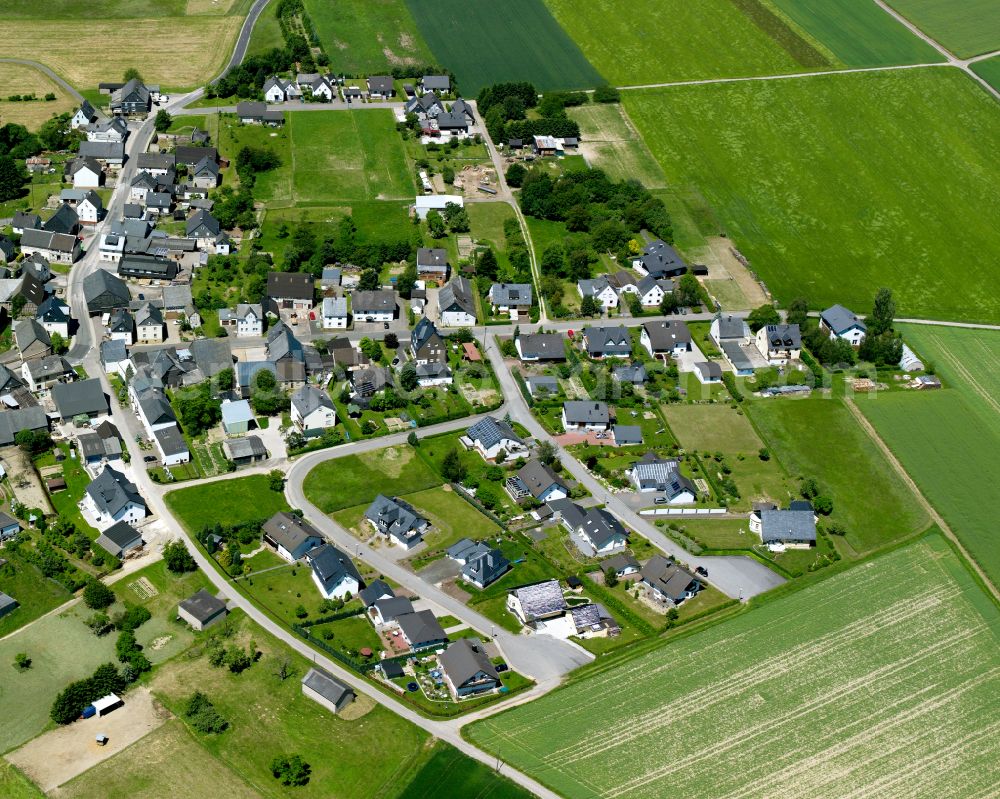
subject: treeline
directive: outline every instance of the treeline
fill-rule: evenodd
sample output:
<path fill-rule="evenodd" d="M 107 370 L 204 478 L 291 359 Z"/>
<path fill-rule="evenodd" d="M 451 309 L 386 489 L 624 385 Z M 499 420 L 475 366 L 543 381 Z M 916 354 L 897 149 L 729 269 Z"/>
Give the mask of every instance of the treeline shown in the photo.
<path fill-rule="evenodd" d="M 235 97 L 249 99 L 262 99 L 262 86 L 269 75 L 294 69 L 295 61 L 290 50 L 283 48 L 274 48 L 264 54 L 249 56 L 240 64 L 231 69 L 214 83 L 208 84 L 205 88 L 205 98 L 224 97 Z"/>
<path fill-rule="evenodd" d="M 379 270 L 383 264 L 414 260 L 416 248 L 420 241 L 420 228 L 414 227 L 412 236 L 407 238 L 397 237 L 369 240 L 360 233 L 352 217 L 348 215 L 339 220 L 333 227 L 333 232 L 321 236 L 319 230 L 329 230 L 308 222 L 299 223 L 294 229 L 285 222 L 279 227 L 278 238 L 289 239 L 281 258 L 283 271 L 295 271 L 308 272 L 319 278 L 324 266 L 335 263 L 353 264 L 364 270 Z"/>
<path fill-rule="evenodd" d="M 579 125 L 565 115 L 566 106 L 578 105 L 588 102 L 587 95 L 581 92 L 561 93 L 551 93 L 539 102 L 537 91 L 530 82 L 509 82 L 482 88 L 477 98 L 478 107 L 483 116 L 488 131 L 494 143 L 502 143 L 511 138 L 529 138 L 536 135 L 546 135 L 560 137 L 579 137 Z M 528 109 L 536 109 L 541 116 L 537 119 L 526 119 Z"/>
<path fill-rule="evenodd" d="M 32 133 L 24 125 L 9 123 L 0 126 L 0 202 L 19 198 L 25 193 L 24 186 L 29 177 L 21 161 L 46 151 L 55 151 L 69 149 L 71 144 L 82 135 L 69 129 L 70 114 L 54 116 L 43 124 L 37 133 Z"/>
<path fill-rule="evenodd" d="M 314 73 L 319 67 L 329 65 L 329 58 L 322 48 L 316 29 L 301 0 L 280 0 L 275 10 L 286 46 L 294 61 L 298 62 L 303 72 Z M 314 57 L 313 48 L 319 49 L 320 53 Z"/>

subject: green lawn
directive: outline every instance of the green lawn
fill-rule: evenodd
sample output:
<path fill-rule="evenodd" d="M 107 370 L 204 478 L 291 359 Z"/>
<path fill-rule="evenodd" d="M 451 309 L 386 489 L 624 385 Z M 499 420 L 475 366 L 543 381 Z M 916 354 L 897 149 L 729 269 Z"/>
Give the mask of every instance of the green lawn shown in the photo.
<path fill-rule="evenodd" d="M 234 119 L 225 118 L 217 137 L 218 149 L 234 163 L 239 150 L 247 146 L 266 150 L 276 155 L 280 162 L 278 167 L 257 175 L 254 187 L 255 199 L 266 202 L 291 202 L 293 198 L 293 173 L 299 152 L 297 148 L 293 157 L 290 114 L 286 114 L 286 126 L 277 128 L 255 125 L 241 125 Z M 230 186 L 238 184 L 238 177 L 234 168 L 230 168 L 223 173 L 223 183 Z"/>
<path fill-rule="evenodd" d="M 280 235 L 283 222 L 293 231 L 296 225 L 303 222 L 313 223 L 324 233 L 345 216 L 350 215 L 358 227 L 358 240 L 364 242 L 393 241 L 409 237 L 413 227 L 408 215 L 408 203 L 397 201 L 354 201 L 349 204 L 326 206 L 268 207 L 261 229 L 261 248 L 280 257 L 289 245 L 289 238 Z"/>
<path fill-rule="evenodd" d="M 247 50 L 247 56 L 264 54 L 274 48 L 284 48 L 284 41 L 277 15 L 277 4 L 273 5 L 269 4 L 261 13 L 255 24 Z"/>
<path fill-rule="evenodd" d="M 0 761 L 0 794 L 7 799 L 44 799 L 44 795 L 21 771 L 11 764 L 5 761 Z"/>
<path fill-rule="evenodd" d="M 506 248 L 506 241 L 503 231 L 503 224 L 505 220 L 514 217 L 514 211 L 508 203 L 498 202 L 484 202 L 482 203 L 470 203 L 467 207 L 470 220 L 471 234 L 476 241 L 484 240 L 489 242 L 495 247 L 502 250 Z"/>
<path fill-rule="evenodd" d="M 499 14 L 497 7 L 484 2 L 469 3 L 464 0 L 407 0 L 407 4 L 425 41 L 438 61 L 455 74 L 463 96 L 473 97 L 485 86 L 506 81 L 531 81 L 539 91 L 588 88 L 601 84 L 603 80 L 570 37 L 559 25 L 541 0 L 507 0 Z"/>
<path fill-rule="evenodd" d="M 363 110 L 365 111 L 293 112 L 287 114 L 286 126 L 293 147 L 292 170 L 292 193 L 296 202 L 305 204 L 336 205 L 339 201 L 372 200 L 412 199 L 415 193 L 414 181 L 391 110 Z"/>
<path fill-rule="evenodd" d="M 837 75 L 798 80 L 711 85 L 625 93 L 625 106 L 672 183 L 695 186 L 713 208 L 726 231 L 781 302 L 804 295 L 815 308 L 839 301 L 865 314 L 879 286 L 892 287 L 901 316 L 1000 321 L 1000 277 L 986 254 L 1000 249 L 1000 167 L 992 143 L 1000 140 L 1000 120 L 994 100 L 956 70 L 929 69 L 902 72 Z M 958 278 L 966 273 L 980 276 L 972 283 Z"/>
<path fill-rule="evenodd" d="M 406 495 L 405 499 L 433 524 L 430 533 L 424 537 L 428 548 L 433 550 L 445 549 L 465 537 L 477 540 L 494 536 L 500 531 L 499 527 L 448 487 L 441 486 Z"/>
<path fill-rule="evenodd" d="M 400 496 L 440 485 L 442 481 L 408 446 L 396 446 L 377 451 L 328 460 L 313 468 L 304 480 L 305 496 L 324 513 L 328 514 L 340 509 L 369 503 L 380 493 L 389 496 Z"/>
<path fill-rule="evenodd" d="M 614 180 L 637 179 L 646 187 L 652 189 L 661 189 L 667 186 L 663 171 L 634 127 L 620 104 L 588 104 L 567 109 L 568 116 L 580 125 L 581 135 L 590 165 L 603 170 Z"/>
<path fill-rule="evenodd" d="M 920 29 L 959 57 L 966 58 L 982 53 L 1000 49 L 1000 6 L 992 0 L 891 0 L 890 5 Z"/>
<path fill-rule="evenodd" d="M 973 71 L 988 82 L 994 88 L 1000 91 L 1000 56 L 995 56 L 972 65 Z"/>
<path fill-rule="evenodd" d="M 336 74 L 345 73 L 349 75 L 384 74 L 392 67 L 407 65 L 415 67 L 433 64 L 433 56 L 421 36 L 404 0 L 339 0 L 333 3 L 322 0 L 305 0 L 305 6 L 314 24 L 321 43 L 330 58 L 330 69 Z"/>
<path fill-rule="evenodd" d="M 0 568 L 0 591 L 16 599 L 19 604 L 19 608 L 0 619 L 0 639 L 69 600 L 72 596 L 62 584 L 47 578 L 32 564 L 23 561 L 21 557 L 4 552 L 3 556 L 9 562 Z"/>
<path fill-rule="evenodd" d="M 240 580 L 241 590 L 286 624 L 291 625 L 301 621 L 296 612 L 301 605 L 308 612 L 307 619 L 314 619 L 321 615 L 321 604 L 323 599 L 311 577 L 312 572 L 309 566 L 287 564 L 283 560 L 280 565 L 266 566 L 268 570 Z"/>
<path fill-rule="evenodd" d="M 723 796 L 770 796 L 833 797 L 883 793 L 889 784 L 893 795 L 930 797 L 958 786 L 967 795 L 991 792 L 1000 740 L 995 733 L 1000 687 L 1000 614 L 941 537 L 936 534 L 871 562 L 866 568 L 852 569 L 637 657 L 598 665 L 582 678 L 542 698 L 472 725 L 466 732 L 472 740 L 566 796 L 582 799 L 622 795 L 642 799 L 674 795 L 698 799 Z M 949 743 L 941 744 L 939 724 L 949 724 Z"/>
<path fill-rule="evenodd" d="M 276 512 L 289 509 L 283 493 L 270 490 L 267 475 L 250 475 L 245 477 L 223 480 L 171 491 L 165 495 L 166 504 L 190 532 L 197 533 L 206 526 L 216 523 L 232 523 L 269 518 Z"/>
<path fill-rule="evenodd" d="M 830 519 L 846 527 L 846 539 L 856 552 L 863 553 L 923 529 L 929 520 L 901 479 L 895 474 L 875 443 L 869 438 L 842 401 L 830 397 L 786 400 L 758 400 L 744 405 L 772 454 L 786 469 L 796 490 L 801 477 L 813 477 L 819 482 L 821 492 L 833 498 L 834 511 Z"/>

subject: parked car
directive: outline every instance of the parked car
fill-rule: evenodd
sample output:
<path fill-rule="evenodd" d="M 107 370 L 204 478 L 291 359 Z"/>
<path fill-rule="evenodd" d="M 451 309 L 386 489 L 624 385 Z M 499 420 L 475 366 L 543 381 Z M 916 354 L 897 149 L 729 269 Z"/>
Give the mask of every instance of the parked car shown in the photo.
<path fill-rule="evenodd" d="M 664 497 L 655 497 L 654 500 L 654 504 L 665 504 L 668 500 Z"/>
<path fill-rule="evenodd" d="M 708 575 L 707 569 L 699 565 L 695 570 L 698 575 L 705 577 L 709 576 Z"/>
<path fill-rule="evenodd" d="M 156 462 L 157 458 L 156 456 L 152 455 L 148 455 L 143 457 L 143 459 L 145 463 L 151 463 Z"/>

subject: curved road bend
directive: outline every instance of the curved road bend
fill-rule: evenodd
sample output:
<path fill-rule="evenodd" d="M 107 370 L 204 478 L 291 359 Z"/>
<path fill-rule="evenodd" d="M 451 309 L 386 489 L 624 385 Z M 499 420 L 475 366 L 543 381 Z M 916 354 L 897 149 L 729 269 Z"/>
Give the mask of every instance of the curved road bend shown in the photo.
<path fill-rule="evenodd" d="M 64 79 L 47 66 L 41 63 L 31 60 L 18 58 L 4 57 L 0 57 L 0 63 L 8 63 L 24 65 L 35 69 L 43 73 L 79 102 L 83 102 L 85 99 L 82 94 Z"/>

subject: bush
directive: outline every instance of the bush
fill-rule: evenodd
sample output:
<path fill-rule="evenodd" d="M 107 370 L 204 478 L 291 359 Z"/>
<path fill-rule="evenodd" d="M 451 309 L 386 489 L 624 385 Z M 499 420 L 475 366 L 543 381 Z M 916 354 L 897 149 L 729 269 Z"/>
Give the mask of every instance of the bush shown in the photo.
<path fill-rule="evenodd" d="M 827 516 L 831 514 L 833 510 L 833 499 L 824 495 L 814 497 L 813 506 L 817 514 Z"/>
<path fill-rule="evenodd" d="M 83 599 L 87 607 L 94 610 L 104 610 L 110 606 L 115 600 L 115 594 L 108 586 L 97 580 L 91 580 L 87 584 L 83 592 Z"/>
<path fill-rule="evenodd" d="M 596 87 L 592 96 L 595 103 L 616 103 L 620 101 L 620 93 L 618 89 L 608 85 Z"/>
<path fill-rule="evenodd" d="M 197 570 L 197 564 L 185 545 L 182 540 L 174 540 L 165 545 L 163 551 L 164 560 L 169 571 L 176 573 L 182 573 Z"/>
<path fill-rule="evenodd" d="M 271 768 L 273 776 L 286 786 L 303 786 L 309 783 L 311 768 L 298 754 L 291 756 L 279 756 L 272 759 Z"/>
<path fill-rule="evenodd" d="M 115 626 L 122 631 L 134 631 L 151 618 L 151 614 L 149 610 L 142 606 L 130 606 L 120 617 L 115 620 Z"/>
<path fill-rule="evenodd" d="M 201 733 L 217 734 L 226 730 L 229 725 L 228 721 L 218 712 L 207 696 L 197 691 L 186 701 L 183 713 L 193 727 Z"/>
<path fill-rule="evenodd" d="M 13 666 L 20 671 L 25 671 L 31 668 L 32 662 L 31 658 L 25 653 L 19 653 L 15 655 Z"/>

